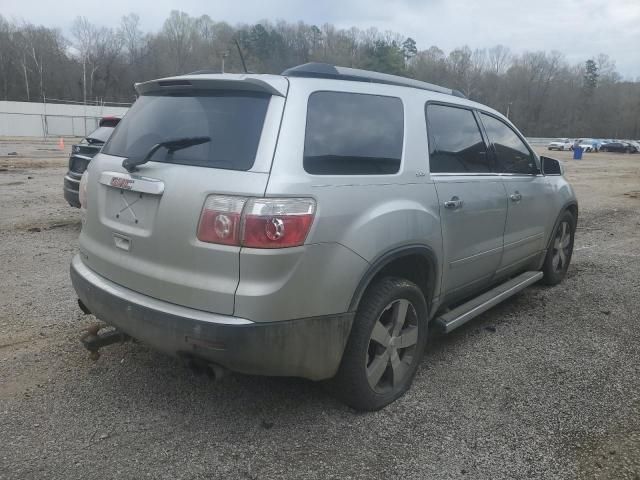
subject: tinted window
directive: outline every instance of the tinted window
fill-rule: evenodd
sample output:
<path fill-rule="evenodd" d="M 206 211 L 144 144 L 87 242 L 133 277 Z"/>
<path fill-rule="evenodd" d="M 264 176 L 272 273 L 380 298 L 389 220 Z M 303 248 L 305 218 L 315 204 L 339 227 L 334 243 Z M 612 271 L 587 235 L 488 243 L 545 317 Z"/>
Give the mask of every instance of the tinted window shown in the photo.
<path fill-rule="evenodd" d="M 524 143 L 511 128 L 501 121 L 488 115 L 482 114 L 481 117 L 487 133 L 490 142 L 493 143 L 497 157 L 497 167 L 499 172 L 510 173 L 531 174 L 537 171 L 535 161 L 531 153 Z"/>
<path fill-rule="evenodd" d="M 105 143 L 109 138 L 114 130 L 114 127 L 107 127 L 103 126 L 98 128 L 86 137 L 89 143 Z"/>
<path fill-rule="evenodd" d="M 465 109 L 440 105 L 428 105 L 427 110 L 427 116 L 429 139 L 429 150 L 430 172 L 435 173 L 482 173 L 491 171 L 485 145 L 472 111 Z"/>
<path fill-rule="evenodd" d="M 270 96 L 239 92 L 224 92 L 182 93 L 176 92 L 169 95 L 144 95 L 139 98 L 124 117 L 102 151 L 107 154 L 132 158 L 142 158 L 157 143 L 173 139 L 204 136 L 210 138 L 209 142 L 192 146 L 169 153 L 166 148 L 159 148 L 152 157 L 152 161 L 237 170 L 248 170 L 253 166 Z"/>
<path fill-rule="evenodd" d="M 309 97 L 304 152 L 304 168 L 308 173 L 323 175 L 390 174 L 397 173 L 400 167 L 403 144 L 403 107 L 400 99 L 391 97 L 335 92 L 316 92 Z"/>

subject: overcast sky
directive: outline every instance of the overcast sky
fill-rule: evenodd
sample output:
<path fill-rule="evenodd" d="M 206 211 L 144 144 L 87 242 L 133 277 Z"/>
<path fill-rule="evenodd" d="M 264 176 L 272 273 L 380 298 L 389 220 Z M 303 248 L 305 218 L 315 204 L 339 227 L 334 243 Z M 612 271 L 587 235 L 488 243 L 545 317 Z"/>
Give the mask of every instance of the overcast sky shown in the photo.
<path fill-rule="evenodd" d="M 525 3 L 519 0 L 243 0 L 104 0 L 99 2 L 92 0 L 0 0 L 0 13 L 7 18 L 58 27 L 67 33 L 74 18 L 79 15 L 86 16 L 91 22 L 115 27 L 123 14 L 134 12 L 140 15 L 144 31 L 157 30 L 172 9 L 179 9 L 195 16 L 206 14 L 215 20 L 223 20 L 233 24 L 282 19 L 292 22 L 300 20 L 314 24 L 329 22 L 339 27 L 355 26 L 364 29 L 374 26 L 381 30 L 391 30 L 415 39 L 420 50 L 435 44 L 446 51 L 465 44 L 474 49 L 504 44 L 516 52 L 527 50 L 559 50 L 572 63 L 582 62 L 601 53 L 608 53 L 615 61 L 619 72 L 627 79 L 640 79 L 640 0 L 538 0 Z"/>

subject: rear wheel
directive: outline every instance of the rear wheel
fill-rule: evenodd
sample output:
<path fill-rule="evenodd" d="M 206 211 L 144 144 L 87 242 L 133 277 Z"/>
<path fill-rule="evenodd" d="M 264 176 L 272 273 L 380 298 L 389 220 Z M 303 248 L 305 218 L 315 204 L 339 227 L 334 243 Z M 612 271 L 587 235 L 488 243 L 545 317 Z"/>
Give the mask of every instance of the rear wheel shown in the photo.
<path fill-rule="evenodd" d="M 552 241 L 546 255 L 542 270 L 544 274 L 543 281 L 548 285 L 555 285 L 561 282 L 564 278 L 571 260 L 573 250 L 576 222 L 571 212 L 565 211 L 560 218 L 553 235 Z"/>
<path fill-rule="evenodd" d="M 360 303 L 338 373 L 332 381 L 335 394 L 348 405 L 355 409 L 368 411 L 380 409 L 404 394 L 411 384 L 424 353 L 427 335 L 428 313 L 426 301 L 419 287 L 410 281 L 395 277 L 385 277 L 370 286 Z"/>

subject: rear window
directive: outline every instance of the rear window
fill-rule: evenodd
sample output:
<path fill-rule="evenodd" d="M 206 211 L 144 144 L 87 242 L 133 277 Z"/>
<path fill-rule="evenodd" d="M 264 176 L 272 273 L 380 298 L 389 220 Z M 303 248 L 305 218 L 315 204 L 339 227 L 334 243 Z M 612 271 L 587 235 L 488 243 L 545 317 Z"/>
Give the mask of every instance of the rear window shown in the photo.
<path fill-rule="evenodd" d="M 106 154 L 136 159 L 145 157 L 149 150 L 158 143 L 181 138 L 209 136 L 210 141 L 171 152 L 164 148 L 158 149 L 151 158 L 151 161 L 234 170 L 249 170 L 253 166 L 270 97 L 269 95 L 244 92 L 173 92 L 169 95 L 144 95 L 139 98 L 122 120 L 103 150 Z"/>
<path fill-rule="evenodd" d="M 89 144 L 90 143 L 105 143 L 109 138 L 114 130 L 114 127 L 109 127 L 103 126 L 98 128 L 86 137 Z"/>
<path fill-rule="evenodd" d="M 362 175 L 393 174 L 399 171 L 402 156 L 404 123 L 402 102 L 399 98 L 373 95 L 336 92 L 316 92 L 309 96 L 304 151 L 304 168 L 308 173 L 322 175 Z"/>

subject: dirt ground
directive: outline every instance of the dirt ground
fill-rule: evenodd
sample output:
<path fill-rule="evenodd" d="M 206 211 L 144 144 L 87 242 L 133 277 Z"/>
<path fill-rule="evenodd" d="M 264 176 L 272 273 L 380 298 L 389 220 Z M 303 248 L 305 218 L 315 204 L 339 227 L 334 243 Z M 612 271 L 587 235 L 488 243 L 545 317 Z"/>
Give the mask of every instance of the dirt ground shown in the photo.
<path fill-rule="evenodd" d="M 573 260 L 567 279 L 554 289 L 535 285 L 445 337 L 433 339 L 410 392 L 380 413 L 357 414 L 332 398 L 321 385 L 301 380 L 233 375 L 218 384 L 141 344 L 129 343 L 108 347 L 94 364 L 79 342 L 80 332 L 95 320 L 80 313 L 68 274 L 69 262 L 77 248 L 80 212 L 66 205 L 62 197 L 62 182 L 71 141 L 59 152 L 55 141 L 26 141 L 0 138 L 0 479 L 204 478 L 311 478 L 494 479 L 519 478 L 640 479 L 640 155 L 586 154 L 582 161 L 572 161 L 568 152 L 549 155 L 561 159 L 580 199 L 580 216 Z"/>

